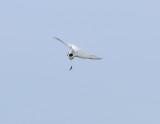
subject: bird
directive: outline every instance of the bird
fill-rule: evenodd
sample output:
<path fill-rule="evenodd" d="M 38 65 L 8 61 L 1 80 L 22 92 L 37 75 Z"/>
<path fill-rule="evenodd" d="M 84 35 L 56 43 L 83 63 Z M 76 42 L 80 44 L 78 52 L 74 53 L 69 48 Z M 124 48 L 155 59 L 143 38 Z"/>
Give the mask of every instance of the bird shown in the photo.
<path fill-rule="evenodd" d="M 76 57 L 84 59 L 87 59 L 98 60 L 103 59 L 98 57 L 97 56 L 86 53 L 80 52 L 81 49 L 75 45 L 73 44 L 68 43 L 68 44 L 63 41 L 60 39 L 56 37 L 52 37 L 54 38 L 62 43 L 69 48 L 69 51 L 67 55 L 71 61 Z M 70 69 L 71 71 L 72 67 L 72 65 Z"/>

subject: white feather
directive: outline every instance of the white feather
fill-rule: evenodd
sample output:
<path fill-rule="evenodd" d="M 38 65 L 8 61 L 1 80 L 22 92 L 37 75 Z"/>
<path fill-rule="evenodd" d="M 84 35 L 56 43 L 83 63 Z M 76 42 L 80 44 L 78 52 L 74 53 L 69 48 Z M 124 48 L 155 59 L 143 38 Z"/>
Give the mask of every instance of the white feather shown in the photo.
<path fill-rule="evenodd" d="M 74 51 L 78 51 L 82 49 L 77 46 L 73 44 L 68 43 L 68 44 Z"/>
<path fill-rule="evenodd" d="M 88 54 L 86 53 L 78 52 L 74 52 L 74 56 L 77 57 L 85 59 L 91 59 L 98 60 L 103 58 L 96 57 L 98 56 Z"/>

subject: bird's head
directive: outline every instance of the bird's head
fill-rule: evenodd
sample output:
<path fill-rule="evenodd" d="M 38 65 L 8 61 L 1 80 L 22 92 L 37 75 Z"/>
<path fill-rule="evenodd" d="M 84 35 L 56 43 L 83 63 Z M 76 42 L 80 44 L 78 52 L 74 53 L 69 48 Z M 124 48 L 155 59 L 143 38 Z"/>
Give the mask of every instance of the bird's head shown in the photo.
<path fill-rule="evenodd" d="M 74 59 L 74 54 L 69 52 L 67 55 L 71 61 Z"/>

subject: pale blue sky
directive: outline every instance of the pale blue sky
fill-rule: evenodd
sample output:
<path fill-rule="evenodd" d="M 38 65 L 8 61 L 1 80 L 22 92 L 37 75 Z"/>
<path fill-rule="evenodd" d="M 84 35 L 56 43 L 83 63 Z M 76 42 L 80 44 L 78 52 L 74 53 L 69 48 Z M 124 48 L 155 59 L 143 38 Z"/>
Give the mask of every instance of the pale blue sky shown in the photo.
<path fill-rule="evenodd" d="M 0 3 L 0 92 L 0 124 L 93 124 L 160 124 L 160 46 L 160 2 L 157 0 L 114 0 L 112 1 L 102 0 L 19 0 L 1 0 Z M 66 55 L 69 50 L 62 44 L 51 37 L 54 36 L 58 37 L 67 42 L 73 43 L 81 47 L 83 52 L 92 53 L 104 59 L 99 61 L 85 60 L 76 58 L 73 62 L 73 70 L 69 72 L 70 62 Z"/>

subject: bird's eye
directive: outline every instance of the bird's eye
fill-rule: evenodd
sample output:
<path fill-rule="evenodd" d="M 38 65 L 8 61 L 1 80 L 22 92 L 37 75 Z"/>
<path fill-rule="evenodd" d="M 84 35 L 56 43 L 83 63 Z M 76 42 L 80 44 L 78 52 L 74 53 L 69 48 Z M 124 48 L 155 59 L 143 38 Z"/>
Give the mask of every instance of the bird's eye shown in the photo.
<path fill-rule="evenodd" d="M 72 57 L 73 55 L 74 54 L 69 54 L 69 57 Z"/>

